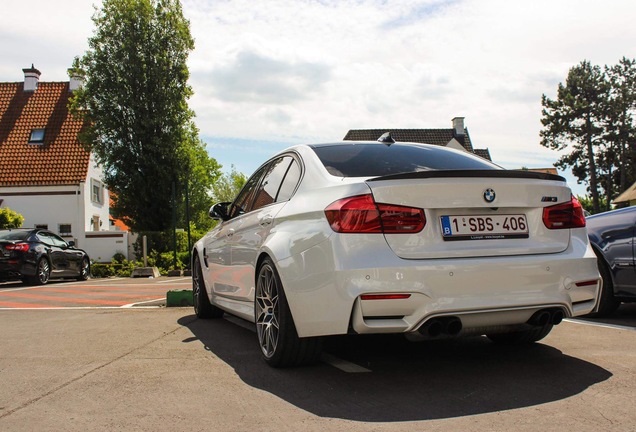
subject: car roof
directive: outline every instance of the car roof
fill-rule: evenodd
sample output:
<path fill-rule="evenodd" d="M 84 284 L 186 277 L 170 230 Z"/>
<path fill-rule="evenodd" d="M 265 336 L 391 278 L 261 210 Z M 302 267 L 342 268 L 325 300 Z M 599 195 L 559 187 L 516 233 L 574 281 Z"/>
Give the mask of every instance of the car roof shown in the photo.
<path fill-rule="evenodd" d="M 600 218 L 607 216 L 619 215 L 625 213 L 631 213 L 636 211 L 636 206 L 629 206 L 631 207 L 627 207 L 608 211 L 592 215 L 586 218 L 588 220 Z"/>

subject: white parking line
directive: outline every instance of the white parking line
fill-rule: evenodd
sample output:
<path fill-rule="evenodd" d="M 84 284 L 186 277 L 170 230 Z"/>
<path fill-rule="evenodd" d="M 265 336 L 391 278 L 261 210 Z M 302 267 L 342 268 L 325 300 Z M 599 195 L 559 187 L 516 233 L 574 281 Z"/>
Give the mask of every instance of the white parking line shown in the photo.
<path fill-rule="evenodd" d="M 181 281 L 186 281 L 190 282 L 192 278 L 188 277 L 181 277 L 183 278 L 170 279 L 162 281 L 157 282 L 158 284 L 173 283 L 178 283 Z"/>
<path fill-rule="evenodd" d="M 593 326 L 612 329 L 625 330 L 632 331 L 636 331 L 636 327 L 625 326 L 612 324 L 592 322 L 590 321 L 574 319 L 565 319 L 565 321 L 572 323 L 584 325 Z"/>
<path fill-rule="evenodd" d="M 26 311 L 24 310 L 33 311 L 49 311 L 56 310 L 54 311 L 71 310 L 117 310 L 122 308 L 122 306 L 78 306 L 76 307 L 72 306 L 68 307 L 62 306 L 60 307 L 41 307 L 35 308 L 31 307 L 15 308 L 0 308 L 0 311 Z M 127 308 L 131 310 L 152 309 L 157 309 L 157 306 L 139 306 L 135 307 Z"/>
<path fill-rule="evenodd" d="M 142 305 L 159 301 L 161 301 L 165 300 L 165 297 L 161 297 L 156 299 L 145 301 L 127 304 L 119 307 L 123 308 L 127 308 L 140 307 L 137 305 Z M 156 306 L 152 306 L 153 307 L 162 307 L 158 305 Z M 146 306 L 146 307 L 150 307 L 150 306 Z"/>
<path fill-rule="evenodd" d="M 67 286 L 72 285 L 70 286 L 86 283 L 86 281 L 71 281 L 67 282 L 59 282 L 48 284 L 36 286 L 32 286 L 16 288 L 4 289 L 0 289 L 0 293 L 5 292 L 10 292 L 27 290 L 38 289 L 45 289 L 53 287 Z M 114 278 L 101 282 L 97 280 L 90 279 L 90 286 L 108 286 L 110 281 L 117 281 L 128 278 Z"/>
<path fill-rule="evenodd" d="M 367 373 L 372 372 L 371 370 L 363 367 L 356 364 L 339 358 L 329 354 L 323 354 L 321 358 L 322 361 L 343 371 L 349 373 Z"/>
<path fill-rule="evenodd" d="M 367 373 L 372 371 L 356 364 L 352 363 L 329 354 L 322 354 L 321 359 L 322 361 L 347 373 Z M 255 333 L 256 331 L 254 324 L 239 318 L 227 314 L 223 316 L 225 320 L 244 328 Z"/>

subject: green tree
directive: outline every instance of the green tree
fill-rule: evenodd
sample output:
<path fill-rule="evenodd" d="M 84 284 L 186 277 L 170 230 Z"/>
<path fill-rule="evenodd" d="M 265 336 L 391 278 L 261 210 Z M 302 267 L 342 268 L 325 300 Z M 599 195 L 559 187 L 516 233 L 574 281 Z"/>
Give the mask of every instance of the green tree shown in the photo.
<path fill-rule="evenodd" d="M 243 174 L 237 171 L 233 164 L 230 173 L 223 174 L 214 184 L 212 188 L 212 197 L 214 203 L 223 202 L 229 202 L 233 201 L 247 181 L 247 177 Z"/>
<path fill-rule="evenodd" d="M 189 53 L 194 47 L 188 21 L 184 18 L 179 0 L 103 0 L 101 9 L 92 16 L 95 27 L 94 35 L 89 39 L 89 49 L 76 67 L 81 67 L 85 80 L 85 86 L 76 93 L 72 105 L 74 112 L 86 120 L 87 127 L 81 138 L 86 147 L 93 152 L 105 171 L 105 182 L 116 195 L 112 214 L 123 219 L 135 232 L 166 230 L 172 225 L 172 183 L 177 185 L 180 206 L 183 199 L 183 189 L 188 171 L 195 171 L 196 162 L 190 159 L 198 154 L 199 139 L 192 139 L 193 113 L 186 103 L 192 92 L 187 83 L 189 73 L 186 63 Z"/>
<path fill-rule="evenodd" d="M 583 208 L 585 210 L 591 214 L 594 214 L 599 213 L 594 211 L 592 201 L 590 197 L 586 196 L 577 196 L 578 201 L 579 201 Z M 604 197 L 600 197 L 600 201 L 601 207 L 605 207 L 607 204 L 606 200 Z"/>
<path fill-rule="evenodd" d="M 569 152 L 561 157 L 555 165 L 560 168 L 571 167 L 574 174 L 580 181 L 588 183 L 594 212 L 598 212 L 600 208 L 599 194 L 598 190 L 599 178 L 595 153 L 595 147 L 602 138 L 604 133 L 603 124 L 605 117 L 605 109 L 609 96 L 609 85 L 601 68 L 593 65 L 587 60 L 570 69 L 565 85 L 559 83 L 556 100 L 553 100 L 542 94 L 542 123 L 544 128 L 540 133 L 542 146 L 557 150 L 569 150 Z"/>
<path fill-rule="evenodd" d="M 14 211 L 9 208 L 0 208 L 0 229 L 16 228 L 20 228 L 24 221 L 24 217 L 20 214 Z"/>
<path fill-rule="evenodd" d="M 188 148 L 189 154 L 188 158 L 189 162 L 185 168 L 186 172 L 188 193 L 189 217 L 191 228 L 201 231 L 208 231 L 212 226 L 212 221 L 208 215 L 214 191 L 214 186 L 222 177 L 221 166 L 215 159 L 210 157 L 207 152 L 204 144 L 198 137 L 198 131 L 193 129 L 190 136 L 191 142 Z M 181 227 L 186 227 L 186 221 L 185 206 L 182 206 L 178 217 Z"/>
<path fill-rule="evenodd" d="M 607 110 L 606 132 L 605 137 L 607 144 L 607 151 L 603 158 L 607 166 L 607 176 L 606 195 L 608 202 L 614 197 L 629 188 L 636 180 L 636 129 L 634 123 L 634 112 L 636 108 L 636 60 L 623 57 L 616 66 L 605 66 L 605 70 L 610 86 L 610 98 Z"/>

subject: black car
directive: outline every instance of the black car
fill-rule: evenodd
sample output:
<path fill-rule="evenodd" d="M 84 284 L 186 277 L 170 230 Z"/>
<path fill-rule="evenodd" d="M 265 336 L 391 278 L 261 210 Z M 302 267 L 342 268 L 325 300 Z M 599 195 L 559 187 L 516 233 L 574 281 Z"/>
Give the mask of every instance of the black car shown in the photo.
<path fill-rule="evenodd" d="M 90 261 L 86 252 L 75 248 L 73 242 L 67 242 L 57 235 L 44 229 L 9 229 L 0 231 L 0 280 L 21 280 L 25 283 L 33 285 L 42 285 L 47 283 L 50 278 L 73 278 L 79 280 L 87 280 L 90 273 Z"/>
<path fill-rule="evenodd" d="M 586 220 L 589 238 L 593 248 L 598 257 L 598 264 L 600 273 L 603 280 L 603 284 L 596 316 L 605 316 L 614 312 L 622 302 L 631 302 L 636 301 L 636 272 L 634 250 L 636 243 L 635 239 L 636 231 L 636 207 L 629 207 L 590 216 Z"/>

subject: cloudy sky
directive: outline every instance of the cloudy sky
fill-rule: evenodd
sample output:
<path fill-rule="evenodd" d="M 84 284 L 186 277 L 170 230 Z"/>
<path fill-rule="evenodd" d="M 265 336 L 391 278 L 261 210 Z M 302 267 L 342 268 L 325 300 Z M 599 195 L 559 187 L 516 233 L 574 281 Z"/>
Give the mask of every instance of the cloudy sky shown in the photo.
<path fill-rule="evenodd" d="M 231 165 L 248 175 L 273 153 L 296 143 L 340 141 L 349 129 L 374 128 L 450 128 L 452 117 L 463 116 L 475 147 L 488 148 L 494 161 L 507 168 L 552 166 L 559 154 L 539 146 L 542 93 L 554 98 L 558 84 L 565 81 L 569 69 L 586 59 L 599 66 L 616 64 L 621 57 L 636 58 L 636 3 L 628 0 L 535 0 L 531 1 L 479 0 L 182 0 L 185 17 L 190 20 L 195 47 L 188 60 L 194 94 L 189 104 L 197 116 L 196 121 L 210 154 L 229 170 Z M 75 56 L 84 54 L 93 29 L 92 14 L 99 1 L 83 0 L 2 0 L 0 19 L 0 81 L 23 81 L 22 69 L 33 64 L 42 72 L 41 81 L 67 81 L 66 70 Z M 564 173 L 576 193 L 585 194 L 568 172 Z"/>

